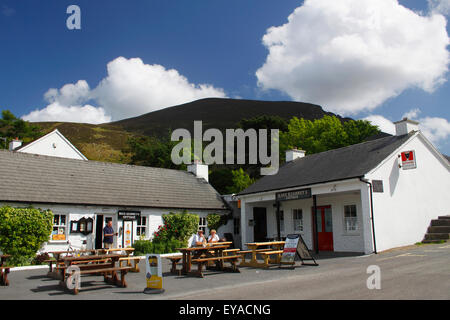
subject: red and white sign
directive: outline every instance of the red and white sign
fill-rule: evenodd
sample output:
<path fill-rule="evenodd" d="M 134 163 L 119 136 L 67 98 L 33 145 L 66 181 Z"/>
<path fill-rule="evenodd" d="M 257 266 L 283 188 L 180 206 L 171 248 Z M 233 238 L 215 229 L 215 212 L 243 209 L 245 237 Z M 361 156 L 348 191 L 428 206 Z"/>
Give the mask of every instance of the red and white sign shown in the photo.
<path fill-rule="evenodd" d="M 406 151 L 401 153 L 402 169 L 404 170 L 411 169 L 415 169 L 416 167 L 416 161 L 415 152 L 413 151 Z"/>

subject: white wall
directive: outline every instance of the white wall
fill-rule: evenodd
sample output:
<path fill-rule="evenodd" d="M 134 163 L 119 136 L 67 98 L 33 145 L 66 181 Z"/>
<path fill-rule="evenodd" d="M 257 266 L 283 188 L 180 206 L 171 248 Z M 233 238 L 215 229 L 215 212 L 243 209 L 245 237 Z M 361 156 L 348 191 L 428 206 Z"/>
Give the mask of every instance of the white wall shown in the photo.
<path fill-rule="evenodd" d="M 383 180 L 384 193 L 373 193 L 375 231 L 377 251 L 380 251 L 395 247 L 409 245 L 422 241 L 429 225 L 431 220 L 436 218 L 440 215 L 450 215 L 450 175 L 448 167 L 444 165 L 419 135 L 413 138 L 399 150 L 398 154 L 403 151 L 415 150 L 417 169 L 404 170 L 398 167 L 397 153 L 393 155 L 372 172 L 367 175 L 367 179 Z"/>
<path fill-rule="evenodd" d="M 84 160 L 88 160 L 56 130 L 55 130 L 47 135 L 29 144 L 18 150 L 20 152 L 43 155 L 75 159 Z"/>
<path fill-rule="evenodd" d="M 147 216 L 147 230 L 145 239 L 152 239 L 154 233 L 163 222 L 162 215 L 172 212 L 181 212 L 181 209 L 145 208 L 125 208 L 121 207 L 89 206 L 42 204 L 31 204 L 33 207 L 45 210 L 50 209 L 55 214 L 62 214 L 66 215 L 66 240 L 55 241 L 49 240 L 40 251 L 62 251 L 67 250 L 68 246 L 67 239 L 69 240 L 72 247 L 76 249 L 90 249 L 95 248 L 95 241 L 96 235 L 95 231 L 96 223 L 96 214 L 113 217 L 113 227 L 115 232 L 118 232 L 122 221 L 117 219 L 119 210 L 141 211 L 141 216 Z M 94 233 L 87 235 L 76 233 L 70 233 L 70 220 L 80 220 L 82 217 L 94 219 L 93 226 Z M 214 213 L 222 213 L 218 211 L 192 210 L 187 211 L 192 214 L 197 214 L 201 217 L 205 217 L 209 214 Z M 11 203 L 0 203 L 0 206 L 8 205 L 14 207 L 28 207 L 29 204 Z M 121 247 L 121 237 L 114 237 L 114 247 Z M 135 222 L 133 233 L 135 241 L 140 239 L 136 235 L 137 225 Z M 83 240 L 87 240 L 87 244 L 83 245 Z M 219 228 L 220 232 L 227 229 L 227 225 L 223 230 Z M 224 235 L 219 233 L 220 237 Z M 209 234 L 208 228 L 206 233 Z"/>

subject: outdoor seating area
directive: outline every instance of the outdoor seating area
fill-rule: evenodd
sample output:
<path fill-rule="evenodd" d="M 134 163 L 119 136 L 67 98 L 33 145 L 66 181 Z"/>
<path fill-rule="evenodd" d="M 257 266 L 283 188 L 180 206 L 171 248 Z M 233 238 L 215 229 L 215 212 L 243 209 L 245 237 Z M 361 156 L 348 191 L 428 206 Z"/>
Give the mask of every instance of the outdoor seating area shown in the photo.
<path fill-rule="evenodd" d="M 230 249 L 230 242 L 224 242 L 210 243 L 204 246 L 200 246 L 176 249 L 181 252 L 181 255 L 175 255 L 165 256 L 171 263 L 170 273 L 177 275 L 192 275 L 200 277 L 204 277 L 204 269 L 226 272 L 226 271 L 239 272 L 239 267 L 269 268 L 270 266 L 279 265 L 283 251 L 285 241 L 273 241 L 269 242 L 247 243 L 246 245 L 251 250 L 242 250 L 238 248 Z M 246 259 L 250 253 L 252 259 L 248 262 Z M 191 270 L 196 263 L 197 269 Z M 231 266 L 225 266 L 225 263 L 229 263 Z"/>

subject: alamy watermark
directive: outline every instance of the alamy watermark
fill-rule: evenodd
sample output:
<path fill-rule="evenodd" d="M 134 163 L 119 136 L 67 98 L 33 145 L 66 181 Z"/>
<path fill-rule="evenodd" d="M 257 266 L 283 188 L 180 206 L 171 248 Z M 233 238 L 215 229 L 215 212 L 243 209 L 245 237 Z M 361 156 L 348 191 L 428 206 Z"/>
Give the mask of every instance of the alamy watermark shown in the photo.
<path fill-rule="evenodd" d="M 367 288 L 370 290 L 377 289 L 381 289 L 381 270 L 379 266 L 375 265 L 369 265 L 367 269 L 367 274 L 371 274 L 368 278 L 366 282 Z"/>
<path fill-rule="evenodd" d="M 67 7 L 66 13 L 71 15 L 67 18 L 66 23 L 66 25 L 69 30 L 75 30 L 73 29 L 80 30 L 81 28 L 81 10 L 79 6 L 77 5 L 71 5 Z"/>
<path fill-rule="evenodd" d="M 179 165 L 183 163 L 189 165 L 192 161 L 192 156 L 197 161 L 207 164 L 245 164 L 248 156 L 248 164 L 259 164 L 267 166 L 260 169 L 261 175 L 272 175 L 278 173 L 279 163 L 279 129 L 270 129 L 270 136 L 267 129 L 259 129 L 258 132 L 254 129 L 249 129 L 245 131 L 242 129 L 225 129 L 225 156 L 224 153 L 224 138 L 222 132 L 218 129 L 213 128 L 206 130 L 203 134 L 202 121 L 194 121 L 194 136 L 192 140 L 191 134 L 187 129 L 178 129 L 174 130 L 171 136 L 172 141 L 181 141 L 172 149 L 171 156 L 172 163 Z M 203 150 L 203 142 L 210 142 Z M 270 155 L 268 152 L 268 146 L 270 143 Z M 248 144 L 248 152 L 245 151 Z M 193 140 L 193 152 L 192 149 L 192 142 Z"/>

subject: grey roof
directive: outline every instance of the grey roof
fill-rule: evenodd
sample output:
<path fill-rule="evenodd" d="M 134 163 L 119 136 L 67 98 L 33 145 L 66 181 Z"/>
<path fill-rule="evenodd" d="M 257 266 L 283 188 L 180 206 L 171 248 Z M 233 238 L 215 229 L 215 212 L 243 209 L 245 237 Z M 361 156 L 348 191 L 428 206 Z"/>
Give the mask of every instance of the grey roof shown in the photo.
<path fill-rule="evenodd" d="M 0 150 L 0 201 L 10 201 L 32 203 L 49 203 L 95 205 L 111 206 L 204 209 L 222 210 L 227 208 L 217 191 L 203 179 L 196 178 L 193 174 L 185 171 L 157 168 L 61 158 Z"/>
<path fill-rule="evenodd" d="M 442 155 L 447 159 L 447 160 L 450 164 L 450 156 L 446 155 Z"/>
<path fill-rule="evenodd" d="M 398 148 L 415 133 L 410 133 L 409 135 L 395 136 L 390 136 L 357 144 L 306 156 L 287 163 L 280 168 L 277 174 L 265 176 L 243 191 L 239 195 L 255 193 L 280 189 L 304 186 L 327 182 L 343 180 L 353 178 L 362 177 Z"/>

